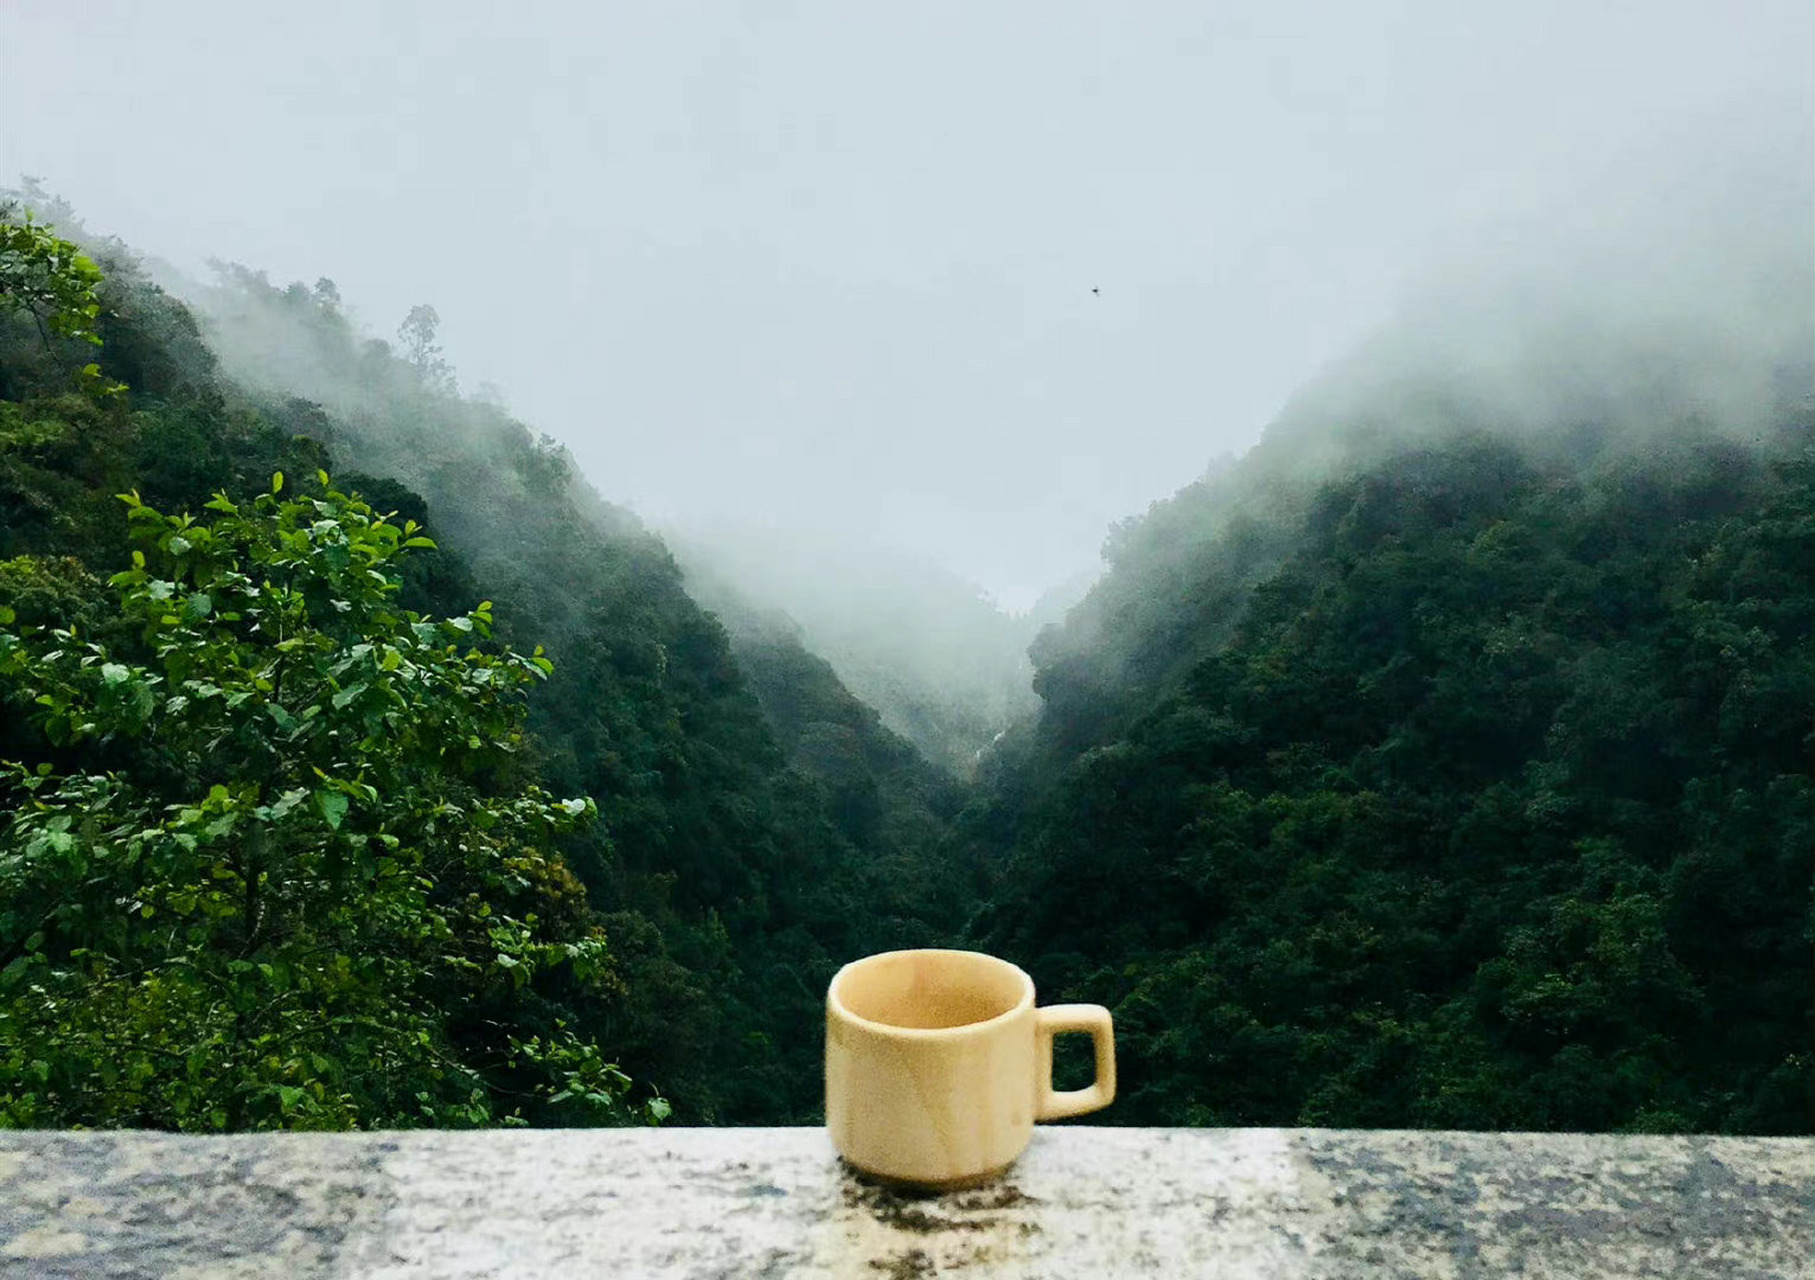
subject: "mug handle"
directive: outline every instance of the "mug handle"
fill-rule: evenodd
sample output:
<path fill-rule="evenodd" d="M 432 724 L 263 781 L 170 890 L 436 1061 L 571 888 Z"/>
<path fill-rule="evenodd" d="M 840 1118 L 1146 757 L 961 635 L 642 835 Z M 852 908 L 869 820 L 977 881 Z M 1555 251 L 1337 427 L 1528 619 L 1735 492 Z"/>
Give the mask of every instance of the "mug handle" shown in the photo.
<path fill-rule="evenodd" d="M 1113 1101 L 1116 1090 L 1116 1074 L 1111 1014 L 1107 1009 L 1099 1005 L 1078 1004 L 1049 1006 L 1037 1010 L 1036 1029 L 1038 1074 L 1035 1120 L 1044 1121 L 1079 1115 L 1105 1107 Z M 1087 1088 L 1060 1092 L 1052 1088 L 1054 1036 L 1066 1033 L 1087 1033 L 1093 1038 L 1095 1053 L 1095 1082 Z"/>

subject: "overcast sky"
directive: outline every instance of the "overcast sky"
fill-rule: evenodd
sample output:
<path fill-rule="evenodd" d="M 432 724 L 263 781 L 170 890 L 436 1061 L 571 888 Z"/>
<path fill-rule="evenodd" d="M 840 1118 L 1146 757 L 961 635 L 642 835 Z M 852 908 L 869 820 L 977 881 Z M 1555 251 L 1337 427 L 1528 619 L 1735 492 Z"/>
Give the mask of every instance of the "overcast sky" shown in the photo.
<path fill-rule="evenodd" d="M 1106 526 L 1194 478 L 1213 455 L 1246 447 L 1294 388 L 1385 316 L 1403 280 L 1504 212 L 1568 204 L 1572 188 L 1678 136 L 1734 135 L 1815 113 L 1815 7 L 1802 0 L 1233 3 L 1112 0 L 551 4 L 342 0 L 267 5 L 241 0 L 0 0 L 0 184 L 30 173 L 73 201 L 90 225 L 192 269 L 215 256 L 305 281 L 329 275 L 364 323 L 388 338 L 412 303 L 432 302 L 464 387 L 492 381 L 521 417 L 568 443 L 600 489 L 655 522 L 769 521 L 913 546 L 1017 607 L 1093 560 Z"/>

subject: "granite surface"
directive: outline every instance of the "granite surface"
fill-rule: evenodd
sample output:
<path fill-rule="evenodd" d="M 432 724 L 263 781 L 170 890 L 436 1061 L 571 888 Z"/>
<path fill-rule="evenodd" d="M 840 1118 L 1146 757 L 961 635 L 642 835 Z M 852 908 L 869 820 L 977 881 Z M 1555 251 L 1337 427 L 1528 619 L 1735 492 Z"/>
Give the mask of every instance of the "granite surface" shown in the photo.
<path fill-rule="evenodd" d="M 1161 1130 L 1043 1127 L 1026 1156 L 997 1184 L 936 1196 L 913 1196 L 863 1183 L 840 1166 L 819 1129 L 520 1131 L 211 1137 L 53 1132 L 0 1134 L 0 1276 L 196 1280 L 232 1277 L 850 1277 L 889 1280 L 928 1276 L 1075 1277 L 1133 1276 L 1279 1278 L 1474 1277 L 1815 1279 L 1815 1140 L 1279 1130 Z"/>

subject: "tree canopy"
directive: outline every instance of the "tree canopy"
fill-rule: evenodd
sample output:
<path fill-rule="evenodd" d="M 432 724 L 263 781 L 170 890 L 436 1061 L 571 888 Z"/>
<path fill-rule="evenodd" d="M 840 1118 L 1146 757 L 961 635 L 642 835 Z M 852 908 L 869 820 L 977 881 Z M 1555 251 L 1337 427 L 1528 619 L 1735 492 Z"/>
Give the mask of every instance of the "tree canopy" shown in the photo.
<path fill-rule="evenodd" d="M 1536 460 L 1501 440 L 1467 435 L 1401 453 L 1258 510 L 1229 503 L 1229 481 L 1189 491 L 1125 534 L 1111 579 L 1038 653 L 1044 717 L 998 761 L 988 800 L 969 819 L 968 845 L 992 870 L 990 901 L 971 936 L 1026 963 L 1047 992 L 1113 1006 L 1124 1060 L 1117 1122 L 1811 1132 L 1815 1123 L 1815 461 L 1807 418 L 1791 417 L 1772 440 L 1744 446 L 1713 434 L 1577 467 Z"/>

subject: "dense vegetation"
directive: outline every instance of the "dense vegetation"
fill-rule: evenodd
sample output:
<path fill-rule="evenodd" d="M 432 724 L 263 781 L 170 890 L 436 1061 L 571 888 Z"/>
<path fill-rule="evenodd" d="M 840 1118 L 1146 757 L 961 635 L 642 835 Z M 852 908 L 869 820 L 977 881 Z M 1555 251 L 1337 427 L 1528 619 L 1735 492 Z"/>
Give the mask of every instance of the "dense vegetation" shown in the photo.
<path fill-rule="evenodd" d="M 0 1100 L 11 1123 L 108 1123 L 192 1128 L 485 1123 L 576 1101 L 555 1118 L 625 1118 L 617 1102 L 629 1081 L 568 1030 L 554 969 L 574 994 L 597 986 L 604 941 L 586 922 L 577 888 L 549 852 L 549 836 L 594 811 L 590 800 L 554 802 L 521 779 L 519 687 L 547 675 L 547 660 L 464 645 L 489 636 L 490 605 L 438 622 L 396 608 L 394 560 L 421 537 L 318 481 L 317 496 L 283 500 L 281 472 L 270 492 L 243 506 L 217 496 L 209 521 L 163 516 L 126 495 L 138 550 L 111 582 L 117 613 L 95 631 L 77 624 L 0 631 L 0 679 L 73 768 L 8 766 L 18 802 L 5 834 L 12 853 L 0 866 L 8 963 L 0 993 Z"/>
<path fill-rule="evenodd" d="M 1815 465 L 1807 413 L 1776 437 L 1741 446 L 1704 431 L 1590 464 L 1466 434 L 1378 460 L 1359 474 L 1319 486 L 1264 485 L 1238 473 L 1190 489 L 1118 535 L 1113 573 L 1037 654 L 1044 715 L 999 761 L 989 801 L 967 823 L 972 857 L 993 867 L 993 898 L 974 936 L 1028 965 L 1047 992 L 1114 1007 L 1126 1090 L 1112 1117 L 1118 1122 L 1807 1132 L 1815 1129 Z"/>
<path fill-rule="evenodd" d="M 623 1071 L 693 1121 L 782 1121 L 816 1113 L 819 994 L 836 963 L 854 953 L 932 937 L 917 891 L 952 797 L 905 763 L 872 717 L 846 724 L 857 754 L 831 761 L 808 701 L 795 708 L 790 734 L 808 768 L 793 768 L 714 619 L 693 604 L 663 546 L 576 481 L 563 454 L 490 404 L 459 398 L 433 346 L 433 315 L 422 307 L 405 322 L 403 354 L 357 338 L 328 284 L 277 290 L 250 273 L 228 269 L 208 302 L 240 316 L 210 335 L 117 244 L 93 243 L 94 269 L 64 245 L 62 265 L 87 273 L 94 337 L 44 328 L 51 302 L 8 286 L 0 359 L 0 600 L 17 615 L 18 653 L 54 653 L 53 628 L 110 627 L 94 666 L 131 672 L 118 686 L 168 697 L 166 661 L 107 598 L 110 574 L 136 571 L 122 492 L 170 514 L 254 503 L 282 471 L 299 499 L 333 506 L 318 517 L 387 538 L 414 519 L 438 541 L 384 561 L 390 619 L 372 636 L 323 632 L 336 647 L 393 645 L 410 612 L 494 628 L 473 650 L 492 664 L 545 649 L 552 669 L 529 697 L 526 722 L 487 721 L 473 759 L 416 760 L 405 784 L 433 797 L 489 772 L 497 804 L 544 789 L 600 813 L 572 832 L 487 836 L 545 870 L 498 869 L 461 901 L 485 921 L 509 918 L 550 932 L 546 945 L 583 946 L 585 975 L 550 974 L 539 990 L 516 968 L 509 1001 L 538 1007 L 514 1022 L 453 987 L 439 987 L 443 1022 L 422 1026 L 422 1064 L 400 1063 L 397 1078 L 459 1054 L 469 1016 L 496 1041 L 473 1048 L 491 1074 L 469 1113 L 412 1113 L 442 1122 L 508 1115 L 538 1080 L 552 1083 L 524 1118 L 561 1124 L 606 1117 Z M 53 780 L 119 775 L 138 803 L 206 806 L 217 785 L 248 812 L 281 804 L 316 758 L 280 750 L 278 762 L 229 751 L 197 727 L 193 760 L 176 767 L 192 737 L 161 713 L 135 727 L 165 763 L 154 788 L 145 761 L 121 756 L 110 724 L 69 742 L 36 706 L 38 669 L 27 663 L 4 676 L 9 713 L 0 758 L 52 765 Z M 10 990 L 30 988 L 42 964 L 80 990 L 95 938 L 42 927 L 25 897 L 0 917 Z M 96 1013 L 93 1044 L 57 1048 L 51 1012 L 26 1010 L 5 1036 L 22 1090 L 39 1074 L 80 1075 L 131 1029 Z M 43 1117 L 199 1125 L 302 1122 L 286 1109 L 144 1109 L 104 1081 Z M 405 843 L 414 873 L 452 894 L 458 831 L 382 827 Z M 48 908 L 56 892 L 29 810 L 20 810 L 1 838 Z M 300 1054 L 222 1082 L 250 1096 L 265 1070 L 334 1098 L 340 1068 Z M 288 360 L 283 380 L 225 376 L 213 352 L 262 342 Z M 254 946 L 198 934 L 191 948 L 271 981 Z M 281 737 L 291 730 L 251 704 L 273 700 L 261 689 L 186 670 L 247 703 L 235 709 Z M 199 596 L 189 562 L 151 548 L 160 591 Z M 329 857 L 334 809 L 292 802 L 276 817 L 309 826 Z M 339 675 L 303 698 L 325 713 L 363 714 Z M 395 1107 L 327 1108 L 318 1122 L 403 1122 Z M 265 544 L 243 536 L 230 569 L 260 583 Z M 309 602 L 308 620 L 319 621 L 368 607 L 357 598 Z M 822 685 L 831 678 L 776 638 L 769 652 Z M 135 860 L 121 825 L 96 834 L 110 858 Z M 333 895 L 298 900 L 297 919 L 333 915 Z M 168 872 L 208 885 L 217 868 L 204 858 Z M 197 1066 L 218 1056 L 205 1036 L 183 1043 Z M 127 967 L 133 941 L 107 942 L 105 963 Z M 849 716 L 833 688 L 816 689 L 833 719 Z M 326 491 L 318 469 L 371 505 Z M 787 695 L 786 678 L 766 681 L 774 704 Z M 382 795 L 376 809 L 428 800 Z M 273 703 L 298 722 L 308 707 Z M 351 955 L 367 940 L 334 938 Z M 297 518 L 283 505 L 266 522 Z"/>
<path fill-rule="evenodd" d="M 12 209 L 0 221 L 0 920 L 0 1122 L 217 1128 L 426 1124 L 811 1121 L 818 1105 L 822 989 L 838 962 L 887 947 L 968 940 L 1026 964 L 1047 998 L 1101 1001 L 1116 1010 L 1124 1095 L 1106 1121 L 1815 1132 L 1815 455 L 1807 368 L 1789 370 L 1769 431 L 1576 419 L 1567 432 L 1515 437 L 1465 395 L 1307 419 L 1110 535 L 1108 576 L 1032 650 L 1039 702 L 964 784 L 899 738 L 802 641 L 803 627 L 725 581 L 702 584 L 724 621 L 699 607 L 665 546 L 577 478 L 565 453 L 487 400 L 459 396 L 426 305 L 406 316 L 396 347 L 361 336 L 328 281 L 283 287 L 231 266 L 182 305 L 121 245 L 83 236 L 69 211 L 32 189 L 56 232 Z M 912 677 L 926 741 L 954 765 L 995 719 L 957 720 Z M 976 691 L 1001 683 L 993 651 L 976 671 Z"/>

